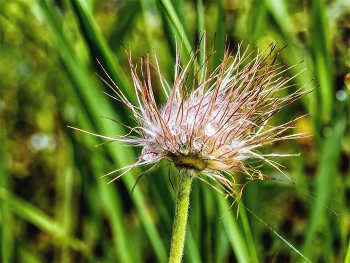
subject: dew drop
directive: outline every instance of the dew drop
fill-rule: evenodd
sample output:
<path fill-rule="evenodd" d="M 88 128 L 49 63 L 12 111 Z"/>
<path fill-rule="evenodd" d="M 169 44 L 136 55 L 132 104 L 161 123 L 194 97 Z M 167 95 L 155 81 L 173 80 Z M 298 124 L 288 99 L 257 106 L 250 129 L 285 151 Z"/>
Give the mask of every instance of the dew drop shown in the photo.
<path fill-rule="evenodd" d="M 197 150 L 201 150 L 204 145 L 204 143 L 200 137 L 196 137 L 193 141 L 193 147 Z"/>
<path fill-rule="evenodd" d="M 328 127 L 325 127 L 322 132 L 324 133 L 322 134 L 326 137 L 330 137 L 331 136 L 333 132 L 332 128 Z"/>
<path fill-rule="evenodd" d="M 232 151 L 233 149 L 234 148 L 230 145 L 225 145 L 221 147 L 220 150 L 220 154 L 224 154 Z"/>
<path fill-rule="evenodd" d="M 344 101 L 346 99 L 347 95 L 345 91 L 344 90 L 340 90 L 336 92 L 336 98 L 340 101 Z"/>
<path fill-rule="evenodd" d="M 232 149 L 235 148 L 239 148 L 241 143 L 242 142 L 235 140 L 233 140 L 231 144 Z"/>
<path fill-rule="evenodd" d="M 142 150 L 141 155 L 142 159 L 146 161 L 152 161 L 156 158 L 157 158 L 159 154 L 154 148 L 147 146 L 145 146 Z"/>
<path fill-rule="evenodd" d="M 169 127 L 170 133 L 175 136 L 179 135 L 181 131 L 182 131 L 180 127 L 176 125 L 173 125 Z"/>
<path fill-rule="evenodd" d="M 188 150 L 186 145 L 181 145 L 180 148 L 180 152 L 187 155 L 188 154 Z"/>
<path fill-rule="evenodd" d="M 233 150 L 233 146 L 231 145 L 226 145 L 223 147 L 226 151 L 230 151 Z"/>
<path fill-rule="evenodd" d="M 183 130 L 181 129 L 180 133 L 180 137 L 181 141 L 183 144 L 187 142 L 187 133 Z"/>
<path fill-rule="evenodd" d="M 206 104 L 210 102 L 211 97 L 210 96 L 206 96 L 203 100 L 203 104 Z"/>
<path fill-rule="evenodd" d="M 219 128 L 219 124 L 215 122 L 212 122 L 208 123 L 205 127 L 205 133 L 207 136 L 211 136 L 216 133 Z"/>
<path fill-rule="evenodd" d="M 191 125 L 193 125 L 193 123 L 195 120 L 195 118 L 197 113 L 197 109 L 193 108 L 191 108 L 188 112 L 187 123 Z"/>
<path fill-rule="evenodd" d="M 165 145 L 167 149 L 168 150 L 172 151 L 173 147 L 173 146 L 170 140 L 168 139 L 166 140 L 165 141 Z"/>
<path fill-rule="evenodd" d="M 209 152 L 210 152 L 208 147 L 206 146 L 205 145 L 203 151 L 202 149 L 202 154 L 205 155 L 209 154 Z"/>
<path fill-rule="evenodd" d="M 192 99 L 191 97 L 190 104 L 192 105 L 196 105 L 200 102 L 200 98 L 198 97 L 193 97 Z"/>

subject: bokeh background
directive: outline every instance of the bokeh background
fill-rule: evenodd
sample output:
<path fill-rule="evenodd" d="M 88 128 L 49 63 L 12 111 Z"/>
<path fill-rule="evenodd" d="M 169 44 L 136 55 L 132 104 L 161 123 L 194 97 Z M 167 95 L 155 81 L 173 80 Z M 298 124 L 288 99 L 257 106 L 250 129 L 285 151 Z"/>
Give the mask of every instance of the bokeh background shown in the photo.
<path fill-rule="evenodd" d="M 272 42 L 281 47 L 288 45 L 279 56 L 279 61 L 286 61 L 292 65 L 304 60 L 302 64 L 287 72 L 290 77 L 307 68 L 290 83 L 304 84 L 315 78 L 306 88 L 321 85 L 315 91 L 289 106 L 274 118 L 274 124 L 280 124 L 307 113 L 313 113 L 296 123 L 302 132 L 309 132 L 315 136 L 299 140 L 281 142 L 265 148 L 265 152 L 286 153 L 301 153 L 299 157 L 283 158 L 276 160 L 285 166 L 284 171 L 297 185 L 291 184 L 282 174 L 267 165 L 261 168 L 264 173 L 284 181 L 261 181 L 248 184 L 244 192 L 237 221 L 236 217 L 237 205 L 228 210 L 232 201 L 219 194 L 209 186 L 199 181 L 194 181 L 185 249 L 184 262 L 305 262 L 297 251 L 313 262 L 350 262 L 350 184 L 349 175 L 350 141 L 349 109 L 350 65 L 349 50 L 350 2 L 345 0 L 286 1 L 278 0 L 172 1 L 168 0 L 128 1 L 115 0 L 97 1 L 86 0 L 66 1 L 10 1 L 0 0 L 0 77 L 1 89 L 0 224 L 1 262 L 166 262 L 170 243 L 175 194 L 168 179 L 168 169 L 165 162 L 155 171 L 142 177 L 131 197 L 130 192 L 137 178 L 147 167 L 135 168 L 114 183 L 105 185 L 112 177 L 100 179 L 106 173 L 134 162 L 141 151 L 111 143 L 94 148 L 104 140 L 67 128 L 69 125 L 107 136 L 124 135 L 128 130 L 102 116 L 112 118 L 129 125 L 135 124 L 125 106 L 100 92 L 113 93 L 94 73 L 104 75 L 95 58 L 99 60 L 116 83 L 131 101 L 136 102 L 126 56 L 120 42 L 131 49 L 133 61 L 139 65 L 141 55 L 149 53 L 154 64 L 153 50 L 156 51 L 162 73 L 169 83 L 173 81 L 175 58 L 175 36 L 180 40 L 183 26 L 184 54 L 185 58 L 196 39 L 205 29 L 207 49 L 210 50 L 216 33 L 213 64 L 218 65 L 223 55 L 226 40 L 233 45 L 243 40 L 243 47 L 250 45 L 252 49 L 257 45 L 262 49 Z M 165 99 L 154 70 L 154 90 L 160 106 Z M 176 183 L 177 171 L 172 167 L 170 171 L 172 181 Z M 285 92 L 292 92 L 298 87 L 293 87 Z"/>

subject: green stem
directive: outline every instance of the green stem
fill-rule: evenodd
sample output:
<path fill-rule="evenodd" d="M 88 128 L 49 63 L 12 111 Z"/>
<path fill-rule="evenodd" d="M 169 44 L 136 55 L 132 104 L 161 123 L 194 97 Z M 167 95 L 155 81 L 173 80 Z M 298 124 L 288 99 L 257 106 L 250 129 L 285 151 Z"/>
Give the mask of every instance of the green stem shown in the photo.
<path fill-rule="evenodd" d="M 185 232 L 187 220 L 188 211 L 189 203 L 189 198 L 191 190 L 191 185 L 193 178 L 193 173 L 189 170 L 181 170 L 179 174 L 179 181 L 175 211 L 175 216 L 173 226 L 173 230 L 171 242 L 170 254 L 169 259 L 169 263 L 177 263 L 181 262 L 183 251 L 185 236 Z"/>

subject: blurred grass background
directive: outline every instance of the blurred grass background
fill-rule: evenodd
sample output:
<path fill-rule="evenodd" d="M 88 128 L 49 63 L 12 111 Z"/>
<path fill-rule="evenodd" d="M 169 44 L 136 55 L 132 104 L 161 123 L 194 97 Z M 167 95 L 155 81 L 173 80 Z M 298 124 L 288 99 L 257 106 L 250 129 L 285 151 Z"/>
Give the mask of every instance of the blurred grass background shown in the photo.
<path fill-rule="evenodd" d="M 65 1 L 10 1 L 0 0 L 0 79 L 1 83 L 0 224 L 1 262 L 166 262 L 170 243 L 175 195 L 168 180 L 168 169 L 165 162 L 155 171 L 146 175 L 140 180 L 132 197 L 130 192 L 137 178 L 148 167 L 135 168 L 113 184 L 105 185 L 112 177 L 100 179 L 102 175 L 133 162 L 140 151 L 112 144 L 107 144 L 96 148 L 103 140 L 66 128 L 69 125 L 107 136 L 122 135 L 127 132 L 123 127 L 101 116 L 112 118 L 129 125 L 134 125 L 130 112 L 120 103 L 104 95 L 101 91 L 112 92 L 94 73 L 103 75 L 95 57 L 99 60 L 116 83 L 132 102 L 136 102 L 126 55 L 119 41 L 130 48 L 134 64 L 144 54 L 156 52 L 163 76 L 171 83 L 173 79 L 175 60 L 175 34 L 180 40 L 183 25 L 185 57 L 201 31 L 207 31 L 207 48 L 210 49 L 217 31 L 213 64 L 218 65 L 223 55 L 226 38 L 232 45 L 243 40 L 243 46 L 257 44 L 262 50 L 271 42 L 278 43 L 278 47 L 288 46 L 280 55 L 279 60 L 295 64 L 301 61 L 305 62 L 289 71 L 290 77 L 305 68 L 309 69 L 296 78 L 294 83 L 305 84 L 315 77 L 309 88 L 320 85 L 313 93 L 294 103 L 275 117 L 274 121 L 280 124 L 309 112 L 313 114 L 299 121 L 297 126 L 315 135 L 310 138 L 278 143 L 265 150 L 283 153 L 302 153 L 299 157 L 278 160 L 297 186 L 293 185 L 275 170 L 267 165 L 262 168 L 264 173 L 286 182 L 264 181 L 251 183 L 245 188 L 238 219 L 236 221 L 236 205 L 228 212 L 232 200 L 226 200 L 208 185 L 195 181 L 193 188 L 184 262 L 304 262 L 302 257 L 245 209 L 244 205 L 313 262 L 350 262 L 350 184 L 349 175 L 350 145 L 349 105 L 350 67 L 349 48 L 350 5 L 347 0 L 312 1 L 254 0 L 186 1 L 182 0 L 126 1 L 117 0 L 97 1 L 87 0 Z M 160 88 L 155 70 L 153 70 L 155 93 L 161 105 L 165 97 Z M 176 183 L 176 171 L 171 169 L 172 180 Z"/>

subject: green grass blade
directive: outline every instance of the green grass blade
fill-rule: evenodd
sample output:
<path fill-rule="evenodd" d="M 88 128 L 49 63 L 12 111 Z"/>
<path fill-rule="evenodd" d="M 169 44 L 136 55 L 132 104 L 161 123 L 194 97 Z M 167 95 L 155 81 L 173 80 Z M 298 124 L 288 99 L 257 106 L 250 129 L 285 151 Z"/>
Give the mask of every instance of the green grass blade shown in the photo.
<path fill-rule="evenodd" d="M 188 54 L 190 53 L 192 47 L 186 34 L 183 30 L 182 27 L 180 20 L 170 0 L 160 0 L 166 12 L 170 19 L 170 20 L 175 28 L 178 36 L 178 41 L 180 40 L 182 35 L 183 35 L 183 40 L 185 49 Z"/>
<path fill-rule="evenodd" d="M 350 263 L 350 240 L 349 238 L 348 248 L 346 254 L 345 261 L 343 262 L 347 263 Z"/>
<path fill-rule="evenodd" d="M 241 199 L 240 204 L 239 216 L 242 222 L 243 226 L 243 228 L 246 240 L 247 240 L 247 247 L 249 251 L 250 259 L 251 262 L 259 262 L 258 256 L 257 253 L 255 246 L 254 239 L 253 239 L 251 227 L 247 217 L 246 210 L 243 204 L 243 202 Z"/>
<path fill-rule="evenodd" d="M 10 226 L 9 222 L 13 221 L 11 212 L 9 208 L 9 204 L 5 202 L 0 202 L 0 213 L 1 217 L 0 222 L 0 239 L 1 243 L 0 248 L 1 252 L 1 262 L 7 263 L 9 262 L 13 262 L 12 258 L 13 244 L 13 240 L 12 236 L 14 236 L 12 232 L 13 231 L 12 227 L 7 227 Z M 1 173 L 2 176 L 4 176 L 4 173 Z"/>
<path fill-rule="evenodd" d="M 238 262 L 251 262 L 249 252 L 246 241 L 235 218 L 235 213 L 233 209 L 229 210 L 229 205 L 227 201 L 223 197 L 221 194 L 217 193 L 217 199 L 218 205 L 219 210 L 222 215 L 222 221 L 226 231 L 226 233 L 231 244 L 231 246 L 235 253 Z"/>
<path fill-rule="evenodd" d="M 198 34 L 203 34 L 205 29 L 204 16 L 204 11 L 203 2 L 202 0 L 198 0 L 197 3 L 197 20 Z M 201 65 L 203 64 L 204 60 L 203 56 L 198 56 L 198 64 Z M 200 45 L 200 50 L 202 50 L 202 52 L 205 52 L 204 47 L 204 42 L 207 40 L 203 39 Z"/>
<path fill-rule="evenodd" d="M 225 50 L 226 34 L 226 27 L 224 14 L 221 0 L 217 0 L 217 16 L 216 18 L 217 28 L 215 44 L 215 48 L 214 49 L 216 53 L 214 54 L 213 61 L 212 70 L 213 70 L 218 66 L 219 66 L 224 55 Z"/>
<path fill-rule="evenodd" d="M 128 237 L 125 226 L 124 227 L 122 208 L 121 198 L 118 192 L 110 185 L 105 185 L 110 181 L 106 178 L 102 179 L 97 179 L 99 196 L 101 197 L 103 205 L 103 209 L 109 220 L 112 229 L 112 233 L 115 241 L 114 244 L 114 249 L 121 262 L 134 262 L 137 260 L 134 258 L 135 254 L 131 249 L 130 243 L 127 237 Z M 102 174 L 106 172 L 102 167 L 103 163 L 96 159 L 93 162 L 94 172 Z"/>
<path fill-rule="evenodd" d="M 334 73 L 333 72 L 333 64 L 331 60 L 332 55 L 330 49 L 330 39 L 327 26 L 328 24 L 324 0 L 317 1 L 312 1 L 312 18 L 314 26 L 312 29 L 312 50 L 310 51 L 314 53 L 315 60 L 314 65 L 315 65 L 316 79 L 317 83 L 321 86 L 316 90 L 320 95 L 321 101 L 321 105 L 319 113 L 323 122 L 329 122 L 331 117 L 331 113 L 333 98 L 333 81 L 332 77 Z"/>
<path fill-rule="evenodd" d="M 101 63 L 111 77 L 117 85 L 124 93 L 128 95 L 129 99 L 136 99 L 134 90 L 129 83 L 125 74 L 123 70 L 122 70 L 116 57 L 114 57 L 112 52 L 106 41 L 101 34 L 99 29 L 88 8 L 83 0 L 71 1 L 73 8 L 76 12 L 79 22 L 81 28 L 86 41 L 90 48 L 91 52 Z"/>
<path fill-rule="evenodd" d="M 136 1 L 126 1 L 124 6 L 121 8 L 120 13 L 124 15 L 120 16 L 117 16 L 111 27 L 111 31 L 108 36 L 107 40 L 108 44 L 107 46 L 116 53 L 122 48 L 122 46 L 119 41 L 123 40 L 131 31 L 129 30 L 132 24 L 134 26 L 135 21 L 139 14 L 140 10 L 140 4 Z M 142 6 L 145 2 L 145 1 L 141 1 Z M 150 30 L 145 30 L 147 34 Z M 146 3 L 152 2 L 147 0 Z"/>
<path fill-rule="evenodd" d="M 67 231 L 54 220 L 47 215 L 42 211 L 30 203 L 13 194 L 7 190 L 1 187 L 0 190 L 0 198 L 8 204 L 13 212 L 23 219 L 31 223 L 43 231 L 53 236 L 66 244 L 72 248 L 85 254 L 85 255 L 89 255 L 89 250 L 84 242 L 74 237 L 67 235 Z"/>
<path fill-rule="evenodd" d="M 134 202 L 138 212 L 139 212 L 140 218 L 144 226 L 154 250 L 159 260 L 163 262 L 167 260 L 168 254 L 163 243 L 159 233 L 152 218 L 150 214 L 146 209 L 147 205 L 144 201 L 143 195 L 148 193 L 142 193 L 138 190 L 134 190 L 133 197 L 132 199 Z M 131 177 L 130 174 L 125 174 L 127 175 L 122 177 L 124 182 L 126 185 L 130 193 L 135 183 L 135 178 Z M 109 149 L 109 153 L 115 161 L 120 158 L 118 153 L 114 149 L 110 147 Z"/>
<path fill-rule="evenodd" d="M 215 254 L 215 258 L 214 262 L 226 262 L 227 260 L 226 258 L 229 253 L 229 251 L 231 248 L 228 240 L 224 230 L 222 230 L 223 226 L 221 224 L 220 226 L 222 227 L 217 227 L 215 233 L 215 240 L 217 248 L 216 249 Z"/>
<path fill-rule="evenodd" d="M 168 40 L 170 45 L 166 45 L 158 39 L 152 34 L 150 30 L 146 30 L 147 41 L 149 46 L 149 49 L 151 60 L 155 61 L 154 57 L 153 52 L 156 52 L 156 54 L 159 65 L 163 65 L 161 71 L 162 76 L 167 80 L 170 80 L 173 74 L 174 73 L 169 70 L 173 68 L 175 59 L 175 43 L 174 39 L 175 31 L 173 35 L 170 30 L 164 30 L 167 36 L 165 36 Z M 152 28 L 152 23 L 148 17 L 157 9 L 157 5 L 152 1 L 141 1 L 142 12 L 145 28 Z M 161 87 L 159 82 L 155 82 L 158 88 L 155 88 L 153 92 L 158 93 L 159 99 L 162 103 L 166 100 L 166 96 L 164 92 L 161 91 Z M 160 15 L 159 20 L 163 17 Z M 173 46 L 173 49 L 168 48 Z M 167 67 L 164 65 L 170 65 Z M 165 27 L 167 26 L 163 25 Z"/>
<path fill-rule="evenodd" d="M 11 211 L 7 202 L 0 202 L 0 240 L 1 262 L 8 263 L 13 261 L 13 239 L 14 233 L 10 223 L 12 220 L 12 215 Z M 6 129 L 3 127 L 1 127 L 0 132 L 0 141 L 2 146 L 0 150 L 0 185 L 1 189 L 6 189 L 8 186 L 8 177 L 7 172 L 5 169 L 5 160 L 4 151 L 6 143 L 4 139 L 6 134 Z"/>
<path fill-rule="evenodd" d="M 41 260 L 35 256 L 30 252 L 23 249 L 20 249 L 20 253 L 19 251 L 21 262 L 40 263 L 43 261 Z"/>
<path fill-rule="evenodd" d="M 49 27 L 53 32 L 52 36 L 53 36 L 58 49 L 60 49 L 63 61 L 68 69 L 67 71 L 71 77 L 79 93 L 82 97 L 82 103 L 87 104 L 86 108 L 89 112 L 89 117 L 86 115 L 86 119 L 90 119 L 97 125 L 98 123 L 98 132 L 101 134 L 107 134 L 111 131 L 121 134 L 124 132 L 112 122 L 101 121 L 100 117 L 102 114 L 117 119 L 116 114 L 104 101 L 100 99 L 101 96 L 97 94 L 96 88 L 92 86 L 89 80 L 90 76 L 83 70 L 83 66 L 77 64 L 77 60 L 70 48 L 68 42 L 63 35 L 57 22 L 54 18 L 54 15 L 47 1 L 39 1 L 40 4 L 45 12 Z M 142 195 L 139 191 L 135 191 L 133 198 L 141 219 L 155 252 L 157 254 L 159 261 L 166 261 L 167 257 L 167 253 L 162 242 L 159 234 L 149 213 L 146 209 L 146 205 L 143 199 Z M 123 148 L 123 154 L 118 153 L 114 148 L 109 147 L 108 150 L 118 167 L 122 167 L 128 165 L 132 162 L 130 156 L 134 156 L 133 151 L 129 148 Z M 128 175 L 121 177 L 130 192 L 134 184 L 135 180 L 129 173 Z M 133 169 L 134 174 L 141 174 L 140 170 L 136 168 Z"/>
<path fill-rule="evenodd" d="M 199 252 L 196 240 L 194 237 L 193 232 L 188 225 L 188 229 L 186 231 L 185 250 L 185 257 L 191 262 L 202 262 Z"/>
<path fill-rule="evenodd" d="M 294 75 L 298 74 L 301 70 L 301 68 L 305 68 L 312 67 L 312 63 L 311 59 L 312 58 L 308 59 L 304 56 L 307 54 L 307 50 L 300 47 L 301 43 L 300 42 L 298 46 L 294 44 L 295 40 L 293 33 L 292 25 L 286 21 L 289 19 L 291 19 L 287 9 L 287 6 L 284 0 L 281 1 L 277 0 L 266 0 L 266 5 L 270 13 L 275 20 L 277 27 L 277 31 L 283 41 L 282 45 L 288 44 L 288 47 L 281 54 L 286 61 L 290 61 L 293 65 L 305 60 L 306 60 L 306 65 L 302 64 L 302 66 L 292 68 L 290 71 L 290 74 Z M 302 97 L 301 100 L 306 108 L 308 112 L 312 112 L 315 113 L 317 105 L 316 100 L 316 96 L 313 92 L 307 96 Z M 295 82 L 303 85 L 307 83 L 313 79 L 314 75 L 311 70 L 307 70 L 297 77 Z"/>
<path fill-rule="evenodd" d="M 72 158 L 71 158 L 70 154 L 64 153 L 60 153 L 68 159 L 61 158 L 65 161 L 66 166 L 59 166 L 56 175 L 57 179 L 56 188 L 56 198 L 57 202 L 56 209 L 57 209 L 55 217 L 57 221 L 61 223 L 62 228 L 64 228 L 67 234 L 71 234 L 75 224 L 74 219 L 77 218 L 74 214 L 75 209 L 73 207 L 75 203 L 73 195 L 79 196 L 79 188 L 75 186 L 73 176 L 74 178 L 73 166 L 71 162 Z M 56 260 L 62 262 L 71 262 L 70 255 L 68 252 L 68 247 L 65 243 L 60 246 L 60 252 Z M 73 188 L 75 189 L 74 194 L 73 193 Z"/>
<path fill-rule="evenodd" d="M 327 217 L 324 216 L 327 203 L 327 196 L 329 196 L 332 186 L 332 179 L 336 173 L 337 169 L 337 161 L 340 153 L 341 145 L 341 138 L 343 137 L 345 126 L 346 121 L 345 116 L 341 116 L 335 120 L 335 123 L 332 136 L 328 138 L 325 138 L 322 147 L 320 154 L 319 172 L 316 183 L 315 191 L 317 200 L 313 200 L 313 203 L 311 207 L 311 213 L 308 230 L 306 234 L 306 239 L 303 247 L 302 252 L 309 260 L 313 261 L 312 253 L 313 249 L 312 248 L 313 244 L 312 241 L 314 237 L 317 226 L 322 222 L 319 222 Z"/>
<path fill-rule="evenodd" d="M 291 25 L 290 23 L 286 23 L 286 18 L 288 18 L 289 14 L 287 10 L 287 7 L 284 0 L 281 1 L 277 0 L 266 0 L 267 4 L 281 31 L 284 36 L 284 38 L 288 39 L 292 31 Z"/>

